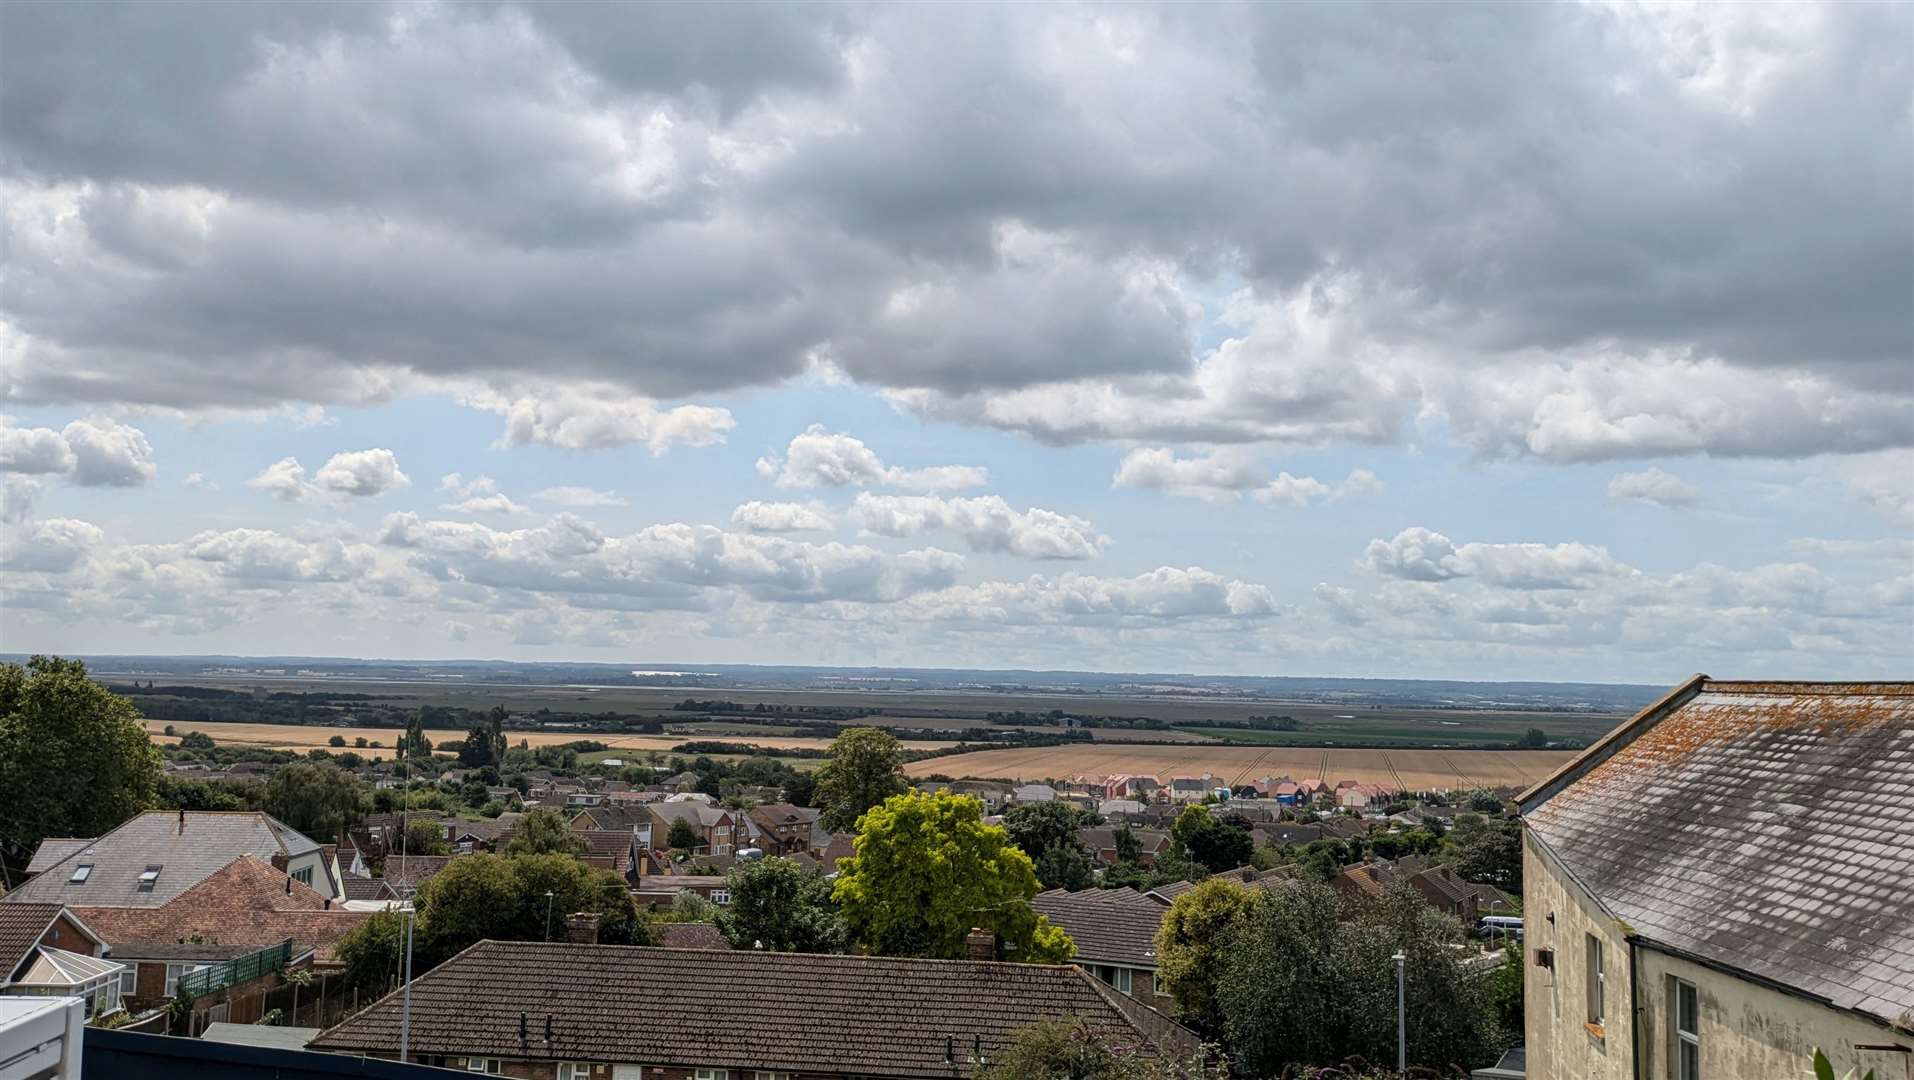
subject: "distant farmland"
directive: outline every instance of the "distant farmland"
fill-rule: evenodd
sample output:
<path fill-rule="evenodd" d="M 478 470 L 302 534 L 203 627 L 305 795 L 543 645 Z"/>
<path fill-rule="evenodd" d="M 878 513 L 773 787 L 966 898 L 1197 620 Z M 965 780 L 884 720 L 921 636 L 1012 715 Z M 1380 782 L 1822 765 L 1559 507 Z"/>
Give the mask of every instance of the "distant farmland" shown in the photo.
<path fill-rule="evenodd" d="M 232 723 L 173 723 L 175 737 L 187 731 L 202 731 L 220 745 L 249 746 L 301 752 L 312 749 L 341 750 L 328 744 L 333 735 L 343 736 L 350 751 L 354 739 L 362 737 L 383 745 L 359 750 L 364 755 L 381 754 L 388 757 L 404 731 L 391 728 L 312 726 Z M 825 749 L 831 744 L 829 739 L 767 735 L 738 736 L 682 735 L 628 735 L 554 731 L 534 732 L 506 731 L 510 745 L 525 741 L 534 747 L 566 743 L 588 739 L 620 750 L 671 752 L 672 747 L 694 740 L 720 738 L 726 741 L 746 742 L 769 749 Z M 431 729 L 424 734 L 435 744 L 465 739 L 466 731 Z M 173 741 L 163 734 L 166 721 L 144 720 L 144 726 L 155 743 Z M 911 748 L 936 749 L 955 745 L 954 741 L 912 741 Z"/>
<path fill-rule="evenodd" d="M 1398 750 L 1231 747 L 1192 745 L 1128 746 L 1081 745 L 1060 747 L 985 750 L 915 762 L 906 767 L 911 776 L 944 775 L 960 778 L 1003 778 L 1033 781 L 1064 778 L 1080 774 L 1147 773 L 1163 777 L 1212 775 L 1232 786 L 1266 777 L 1313 778 L 1332 783 L 1346 779 L 1409 790 L 1468 787 L 1522 787 L 1541 779 L 1574 756 L 1573 751 L 1491 751 L 1404 749 Z"/>

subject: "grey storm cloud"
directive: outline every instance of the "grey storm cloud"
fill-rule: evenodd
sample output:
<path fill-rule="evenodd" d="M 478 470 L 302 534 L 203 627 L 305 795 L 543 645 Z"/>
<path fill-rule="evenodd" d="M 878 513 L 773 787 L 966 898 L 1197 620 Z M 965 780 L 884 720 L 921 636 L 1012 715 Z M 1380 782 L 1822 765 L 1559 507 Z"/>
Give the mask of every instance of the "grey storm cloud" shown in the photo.
<path fill-rule="evenodd" d="M 1432 415 L 1479 451 L 1578 460 L 1689 453 L 1801 455 L 1914 444 L 1914 327 L 1904 315 L 1914 270 L 1912 9 L 1898 5 L 1728 6 L 1666 12 L 1560 5 L 1240 5 L 1116 8 L 642 4 L 12 5 L 0 8 L 0 155 L 8 278 L 0 303 L 7 400 L 203 408 L 374 401 L 442 383 L 514 391 L 530 373 L 669 400 L 782 382 L 822 361 L 924 414 L 1021 431 L 1048 441 L 1385 442 Z M 1222 294 L 1241 311 L 1221 349 L 1198 345 Z"/>

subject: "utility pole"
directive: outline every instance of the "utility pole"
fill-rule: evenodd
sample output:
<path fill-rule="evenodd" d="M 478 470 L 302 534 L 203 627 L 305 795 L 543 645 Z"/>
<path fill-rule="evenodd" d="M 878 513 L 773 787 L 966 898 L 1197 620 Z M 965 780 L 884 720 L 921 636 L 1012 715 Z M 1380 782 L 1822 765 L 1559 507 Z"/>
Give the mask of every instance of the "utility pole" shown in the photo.
<path fill-rule="evenodd" d="M 412 980 L 412 962 L 414 911 L 409 901 L 406 911 L 405 966 L 404 980 L 402 992 L 402 1004 L 400 1058 L 401 1063 L 408 1062 L 409 1042 L 410 995 L 410 984 Z"/>
<path fill-rule="evenodd" d="M 1406 1073 L 1406 1029 L 1405 964 L 1406 954 L 1399 950 L 1391 957 L 1397 966 L 1398 986 L 1398 1075 Z"/>
<path fill-rule="evenodd" d="M 548 901 L 547 916 L 545 923 L 545 941 L 549 944 L 550 936 L 553 900 L 555 893 L 548 890 L 545 895 Z"/>

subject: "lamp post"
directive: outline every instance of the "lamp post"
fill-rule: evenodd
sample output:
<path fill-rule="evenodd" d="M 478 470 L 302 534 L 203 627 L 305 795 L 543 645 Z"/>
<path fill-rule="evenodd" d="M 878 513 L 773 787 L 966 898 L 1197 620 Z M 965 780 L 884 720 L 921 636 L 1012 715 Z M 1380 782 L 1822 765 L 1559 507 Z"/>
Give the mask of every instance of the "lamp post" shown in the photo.
<path fill-rule="evenodd" d="M 402 1007 L 400 1053 L 399 1060 L 403 1063 L 408 1061 L 409 1043 L 410 987 L 412 975 L 414 909 L 408 900 L 406 912 L 405 953 L 405 965 L 402 995 Z"/>
<path fill-rule="evenodd" d="M 1406 1039 L 1405 966 L 1406 954 L 1399 949 L 1392 957 L 1397 967 L 1398 985 L 1398 1074 L 1406 1073 Z"/>
<path fill-rule="evenodd" d="M 544 894 L 548 902 L 547 909 L 547 917 L 545 923 L 545 941 L 549 943 L 554 892 L 549 890 Z"/>

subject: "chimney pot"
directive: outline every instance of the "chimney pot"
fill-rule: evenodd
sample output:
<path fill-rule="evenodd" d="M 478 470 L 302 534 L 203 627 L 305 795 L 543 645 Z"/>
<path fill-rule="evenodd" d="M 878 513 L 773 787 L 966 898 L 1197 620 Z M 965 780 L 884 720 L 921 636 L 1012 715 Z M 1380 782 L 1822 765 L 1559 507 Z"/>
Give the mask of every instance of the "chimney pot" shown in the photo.
<path fill-rule="evenodd" d="M 568 940 L 574 943 L 587 944 L 597 944 L 600 919 L 599 914 L 592 912 L 581 912 L 567 916 L 566 921 Z"/>
<path fill-rule="evenodd" d="M 996 935 L 992 931 L 974 927 L 966 939 L 966 958 L 972 960 L 996 960 Z"/>
<path fill-rule="evenodd" d="M 178 831 L 183 834 L 186 824 L 187 817 L 186 810 L 182 807 L 178 813 Z"/>

